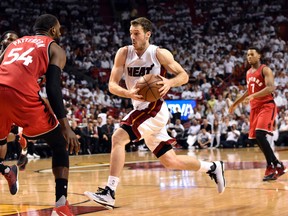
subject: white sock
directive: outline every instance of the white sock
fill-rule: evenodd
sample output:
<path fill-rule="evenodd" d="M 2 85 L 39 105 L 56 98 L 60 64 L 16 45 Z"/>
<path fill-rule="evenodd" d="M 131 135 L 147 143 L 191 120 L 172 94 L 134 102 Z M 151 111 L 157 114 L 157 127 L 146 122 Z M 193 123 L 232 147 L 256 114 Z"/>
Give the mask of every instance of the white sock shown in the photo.
<path fill-rule="evenodd" d="M 197 171 L 202 172 L 206 172 L 210 170 L 211 168 L 212 165 L 213 167 L 213 163 L 211 162 L 201 161 L 200 159 L 200 169 Z"/>
<path fill-rule="evenodd" d="M 58 200 L 55 205 L 56 207 L 63 206 L 66 204 L 66 198 L 63 194 Z"/>
<path fill-rule="evenodd" d="M 10 171 L 11 170 L 10 167 L 7 166 L 7 167 L 4 171 L 5 174 L 8 174 Z"/>
<path fill-rule="evenodd" d="M 116 189 L 120 180 L 118 177 L 113 176 L 109 176 L 108 179 L 107 186 L 114 191 L 116 191 Z"/>
<path fill-rule="evenodd" d="M 21 153 L 22 155 L 26 155 L 27 153 L 27 148 L 23 148 L 25 149 L 22 149 Z"/>

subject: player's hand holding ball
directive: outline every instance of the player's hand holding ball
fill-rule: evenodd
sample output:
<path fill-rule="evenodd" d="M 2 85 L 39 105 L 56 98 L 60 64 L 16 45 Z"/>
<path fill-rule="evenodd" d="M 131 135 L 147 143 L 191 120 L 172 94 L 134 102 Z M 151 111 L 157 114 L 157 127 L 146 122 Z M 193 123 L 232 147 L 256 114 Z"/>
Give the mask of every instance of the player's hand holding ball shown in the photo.
<path fill-rule="evenodd" d="M 138 90 L 139 88 L 138 94 L 142 96 L 145 101 L 152 102 L 156 101 L 165 95 L 160 94 L 163 92 L 160 90 L 163 86 L 163 79 L 161 76 L 152 74 L 146 74 L 138 80 L 135 86 Z"/>

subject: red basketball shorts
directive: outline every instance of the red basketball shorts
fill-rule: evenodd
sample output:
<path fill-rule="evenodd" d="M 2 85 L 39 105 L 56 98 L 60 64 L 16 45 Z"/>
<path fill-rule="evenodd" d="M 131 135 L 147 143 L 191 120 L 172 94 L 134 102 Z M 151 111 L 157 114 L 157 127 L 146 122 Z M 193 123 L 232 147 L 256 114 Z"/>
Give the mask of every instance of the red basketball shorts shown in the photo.
<path fill-rule="evenodd" d="M 268 133 L 272 133 L 274 129 L 273 128 L 274 121 L 277 114 L 277 108 L 275 104 L 276 103 L 270 102 L 272 103 L 267 103 L 253 109 L 251 109 L 250 116 L 250 122 L 249 139 L 255 139 L 256 137 L 256 130 L 260 130 L 265 131 Z"/>
<path fill-rule="evenodd" d="M 24 135 L 30 138 L 36 137 L 46 133 L 52 130 L 57 127 L 58 121 L 55 116 L 50 110 L 46 104 L 39 95 L 35 95 L 35 97 L 27 96 L 16 90 L 12 88 L 2 85 L 0 85 L 0 140 L 4 140 L 7 136 L 11 130 L 11 126 L 14 122 L 18 126 L 22 127 Z"/>

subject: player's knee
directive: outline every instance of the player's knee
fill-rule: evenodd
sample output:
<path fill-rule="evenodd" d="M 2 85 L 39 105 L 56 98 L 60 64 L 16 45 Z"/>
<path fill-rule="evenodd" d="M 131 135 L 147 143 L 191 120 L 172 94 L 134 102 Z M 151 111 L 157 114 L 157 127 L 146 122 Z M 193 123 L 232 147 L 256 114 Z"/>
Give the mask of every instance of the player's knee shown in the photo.
<path fill-rule="evenodd" d="M 52 167 L 69 167 L 69 155 L 67 150 L 66 149 L 66 140 L 63 135 L 59 126 L 52 131 L 44 136 L 43 137 L 47 143 L 51 148 L 52 152 Z"/>
<path fill-rule="evenodd" d="M 58 167 L 65 167 L 69 168 L 69 155 L 67 150 L 66 152 L 66 146 L 61 144 L 58 146 L 54 145 L 54 148 L 52 148 L 52 153 L 53 151 L 52 158 L 52 166 L 53 168 Z"/>
<path fill-rule="evenodd" d="M 117 130 L 114 134 L 113 132 L 112 139 L 112 146 L 114 147 L 119 146 L 123 146 L 123 147 L 131 141 L 129 137 L 129 136 L 126 131 L 122 130 Z"/>

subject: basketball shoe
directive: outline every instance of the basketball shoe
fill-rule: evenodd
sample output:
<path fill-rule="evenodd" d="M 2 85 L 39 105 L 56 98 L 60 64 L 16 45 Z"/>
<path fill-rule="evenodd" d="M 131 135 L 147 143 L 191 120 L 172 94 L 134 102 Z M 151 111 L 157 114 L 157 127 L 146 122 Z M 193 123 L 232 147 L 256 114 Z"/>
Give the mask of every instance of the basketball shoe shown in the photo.
<path fill-rule="evenodd" d="M 284 166 L 282 162 L 278 162 L 280 163 L 277 163 L 276 168 L 277 173 L 276 174 L 276 180 L 278 178 L 287 172 L 287 170 L 285 166 Z"/>
<path fill-rule="evenodd" d="M 70 207 L 68 201 L 66 201 L 66 204 L 62 206 L 56 207 L 54 207 L 52 212 L 51 216 L 73 216 L 75 215 L 71 212 Z"/>
<path fill-rule="evenodd" d="M 26 154 L 22 154 L 22 152 L 17 162 L 17 166 L 18 166 L 20 171 L 26 170 L 25 169 L 28 162 L 28 159 Z"/>
<path fill-rule="evenodd" d="M 268 181 L 275 180 L 287 172 L 286 167 L 282 164 L 284 163 L 280 162 L 276 164 L 276 166 L 272 164 L 267 166 L 266 169 L 265 174 L 263 180 L 264 181 Z"/>
<path fill-rule="evenodd" d="M 5 174 L 4 175 L 4 176 L 6 179 L 8 183 L 10 192 L 13 196 L 14 195 L 18 192 L 19 188 L 18 179 L 18 167 L 16 165 L 12 165 L 10 168 L 10 169 L 9 173 Z"/>
<path fill-rule="evenodd" d="M 220 193 L 220 194 L 224 192 L 226 185 L 224 174 L 224 163 L 221 161 L 215 161 L 211 167 L 211 169 L 206 173 L 213 179 L 217 185 L 218 192 Z"/>
<path fill-rule="evenodd" d="M 84 195 L 88 197 L 91 201 L 94 201 L 102 205 L 106 208 L 108 209 L 112 209 L 114 208 L 115 200 L 115 192 L 112 190 L 107 186 L 106 185 L 105 189 L 99 187 L 97 192 L 95 193 L 86 191 L 85 193 L 84 191 Z"/>

